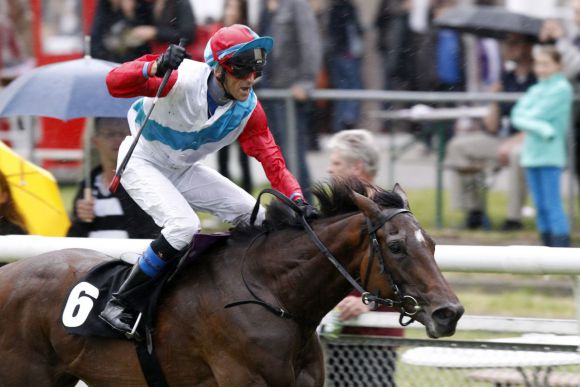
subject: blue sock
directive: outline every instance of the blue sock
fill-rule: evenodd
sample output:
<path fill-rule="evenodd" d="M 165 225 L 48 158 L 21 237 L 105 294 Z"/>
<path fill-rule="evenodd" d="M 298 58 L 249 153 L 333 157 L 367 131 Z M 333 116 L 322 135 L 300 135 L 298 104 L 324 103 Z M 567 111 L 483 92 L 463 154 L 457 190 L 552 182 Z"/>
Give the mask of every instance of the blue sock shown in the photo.
<path fill-rule="evenodd" d="M 138 263 L 141 270 L 148 276 L 152 278 L 156 278 L 164 269 L 167 263 L 160 258 L 153 250 L 150 245 L 148 247 L 142 256 L 139 258 Z"/>

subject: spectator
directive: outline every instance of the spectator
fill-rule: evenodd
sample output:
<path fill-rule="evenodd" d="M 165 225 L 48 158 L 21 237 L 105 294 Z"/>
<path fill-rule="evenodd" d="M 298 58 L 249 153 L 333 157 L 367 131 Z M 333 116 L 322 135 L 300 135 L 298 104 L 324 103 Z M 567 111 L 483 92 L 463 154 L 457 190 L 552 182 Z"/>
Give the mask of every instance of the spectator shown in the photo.
<path fill-rule="evenodd" d="M 32 36 L 30 26 L 32 13 L 30 12 L 28 3 L 22 0 L 0 0 L 0 87 L 9 82 L 18 76 L 34 67 L 34 60 L 31 53 L 32 47 Z"/>
<path fill-rule="evenodd" d="M 225 0 L 224 5 L 224 13 L 222 26 L 230 26 L 234 24 L 247 24 L 248 20 L 248 9 L 247 0 Z M 242 172 L 241 187 L 246 191 L 251 194 L 253 185 L 252 180 L 249 157 L 238 147 L 238 161 Z M 232 181 L 229 169 L 229 157 L 231 147 L 223 147 L 218 153 L 218 165 L 220 173 Z"/>
<path fill-rule="evenodd" d="M 152 53 L 157 54 L 162 54 L 171 43 L 177 44 L 180 39 L 184 39 L 186 46 L 192 44 L 196 38 L 196 24 L 192 7 L 189 0 L 155 0 L 153 7 L 153 26 L 144 26 L 136 27 L 137 31 L 142 30 L 140 34 L 144 40 L 150 43 Z"/>
<path fill-rule="evenodd" d="M 570 227 L 564 211 L 560 194 L 560 178 L 562 170 L 566 163 L 566 134 L 571 113 L 573 97 L 573 88 L 562 73 L 561 56 L 557 50 L 550 46 L 538 46 L 534 53 L 534 71 L 540 82 L 530 88 L 512 109 L 511 116 L 514 127 L 526 133 L 521 156 L 521 164 L 526 170 L 528 186 L 535 204 L 537 213 L 536 225 L 545 246 L 570 247 Z"/>
<path fill-rule="evenodd" d="M 373 183 L 379 167 L 379 151 L 376 147 L 376 140 L 368 130 L 360 129 L 340 131 L 332 137 L 329 144 L 330 152 L 330 161 L 328 169 L 329 174 L 335 176 L 354 176 L 368 182 Z M 390 347 L 381 347 L 380 369 L 372 368 L 373 377 L 380 381 L 380 385 L 395 386 L 394 376 L 396 361 L 396 351 Z M 340 313 L 339 320 L 348 320 L 356 317 L 370 310 L 370 306 L 363 304 L 360 292 L 354 290 L 335 307 Z M 403 336 L 404 330 L 399 328 L 347 327 L 343 327 L 342 334 L 385 336 Z M 360 362 L 356 362 L 350 366 L 352 372 L 360 372 L 360 374 L 352 376 L 352 380 L 366 380 L 369 370 L 363 369 Z M 379 306 L 377 312 L 393 312 L 394 310 L 385 306 Z M 340 381 L 333 381 L 336 386 L 340 386 Z M 344 347 L 341 351 L 354 349 L 348 347 Z"/>
<path fill-rule="evenodd" d="M 180 38 L 185 39 L 186 44 L 191 43 L 195 36 L 195 21 L 189 0 L 157 0 L 153 1 L 133 0 L 98 0 L 91 36 L 91 55 L 96 58 L 117 62 L 122 62 L 134 59 L 148 53 L 162 53 L 170 43 L 178 43 Z"/>
<path fill-rule="evenodd" d="M 363 49 L 363 30 L 359 22 L 357 11 L 351 0 L 332 0 L 330 5 L 327 32 L 327 39 L 326 58 L 332 87 L 339 89 L 363 89 L 361 68 Z M 337 132 L 346 129 L 352 129 L 356 127 L 360 117 L 360 102 L 356 100 L 336 100 L 333 106 L 333 131 Z"/>
<path fill-rule="evenodd" d="M 448 144 L 446 153 L 445 166 L 452 170 L 452 193 L 454 197 L 451 203 L 467 212 L 465 226 L 470 229 L 475 229 L 488 226 L 488 219 L 485 213 L 485 200 L 483 188 L 489 175 L 502 167 L 507 167 L 509 175 L 507 219 L 500 228 L 505 231 L 519 230 L 523 227 L 521 221 L 521 214 L 526 195 L 524 174 L 519 162 L 519 155 L 522 138 L 508 120 L 513 103 L 494 104 L 490 105 L 490 111 L 481 128 L 454 136 Z M 492 87 L 492 91 L 523 92 L 536 82 L 536 78 L 532 71 L 532 41 L 523 35 L 509 34 L 502 43 L 503 58 L 508 62 L 501 77 L 502 81 Z"/>
<path fill-rule="evenodd" d="M 148 1 L 130 0 L 97 0 L 96 9 L 91 32 L 91 57 L 116 62 L 124 62 L 141 56 L 150 52 L 149 44 L 141 35 L 142 29 L 136 27 L 149 27 L 153 25 L 153 3 Z"/>
<path fill-rule="evenodd" d="M 8 181 L 5 175 L 0 171 L 0 235 L 19 234 L 28 234 L 24 218 L 20 213 L 13 199 Z"/>
<path fill-rule="evenodd" d="M 285 156 L 296 158 L 298 162 L 297 178 L 302 187 L 309 188 L 311 184 L 310 175 L 306 161 L 307 135 L 307 121 L 310 105 L 308 101 L 308 92 L 313 89 L 321 64 L 322 52 L 319 30 L 313 10 L 306 0 L 266 0 L 260 19 L 259 28 L 261 35 L 271 35 L 276 42 L 277 48 L 269 58 L 269 66 L 265 68 L 260 87 L 271 88 L 290 89 L 296 103 L 296 144 L 297 154 L 289 155 L 285 137 L 287 132 L 286 107 L 284 101 L 276 100 L 269 100 L 264 102 L 264 108 L 272 129 L 275 138 Z M 306 198 L 310 201 L 310 193 L 305 191 Z"/>
<path fill-rule="evenodd" d="M 312 102 L 309 118 L 307 125 L 309 134 L 307 138 L 308 140 L 308 149 L 312 151 L 320 151 L 320 137 L 321 133 L 329 133 L 333 131 L 332 126 L 333 101 L 329 100 L 317 99 Z M 326 46 L 328 33 L 327 31 L 328 19 L 327 0 L 307 0 L 315 15 L 316 21 L 323 46 Z M 317 75 L 314 88 L 317 89 L 327 89 L 331 88 L 327 57 L 325 55 Z"/>
<path fill-rule="evenodd" d="M 409 15 L 412 5 L 412 0 L 382 0 L 375 24 L 377 28 L 377 46 L 383 57 L 384 75 L 384 90 L 410 90 L 414 89 L 415 73 L 413 56 L 416 54 L 413 49 L 413 43 L 412 35 L 409 23 Z"/>
<path fill-rule="evenodd" d="M 91 140 L 98 154 L 100 164 L 91 171 L 89 193 L 85 195 L 85 181 L 81 184 L 74 200 L 73 219 L 67 235 L 71 237 L 112 238 L 135 238 L 152 239 L 159 235 L 160 229 L 149 215 L 144 212 L 127 194 L 121 186 L 114 195 L 108 188 L 115 174 L 118 149 L 124 138 L 129 135 L 129 129 L 126 119 L 108 118 L 95 118 L 95 132 Z"/>
<path fill-rule="evenodd" d="M 573 23 L 570 25 L 565 25 L 561 22 L 553 19 L 546 20 L 540 34 L 540 40 L 544 42 L 555 41 L 556 47 L 560 54 L 562 59 L 562 68 L 563 72 L 574 86 L 576 93 L 580 93 L 580 0 L 573 0 L 571 3 L 573 14 Z M 578 155 L 578 150 L 580 146 L 580 115 L 576 114 L 574 125 L 574 142 L 575 144 L 574 167 L 578 183 L 580 188 L 580 155 Z"/>
<path fill-rule="evenodd" d="M 437 77 L 437 90 L 442 91 L 463 91 L 465 87 L 464 60 L 463 48 L 460 34 L 455 30 L 442 28 L 444 29 L 434 29 L 433 32 L 435 36 L 435 57 Z M 437 0 L 433 9 L 434 16 L 436 17 L 442 14 L 456 4 L 456 0 Z"/>
<path fill-rule="evenodd" d="M 342 131 L 332 136 L 329 143 L 330 155 L 330 161 L 328 169 L 328 173 L 333 176 L 354 176 L 373 184 L 379 165 L 379 152 L 376 146 L 376 140 L 370 131 L 363 129 L 351 129 Z"/>

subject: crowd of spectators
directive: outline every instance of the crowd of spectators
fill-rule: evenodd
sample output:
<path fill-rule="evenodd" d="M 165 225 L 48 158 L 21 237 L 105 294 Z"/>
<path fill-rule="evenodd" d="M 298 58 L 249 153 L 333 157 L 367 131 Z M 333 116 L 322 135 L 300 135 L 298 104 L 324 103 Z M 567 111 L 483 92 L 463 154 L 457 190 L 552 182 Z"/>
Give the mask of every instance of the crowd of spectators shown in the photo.
<path fill-rule="evenodd" d="M 213 8 L 221 8 L 214 18 L 196 16 L 200 2 L 193 0 L 97 0 L 92 28 L 91 53 L 93 57 L 122 62 L 150 53 L 160 53 L 170 44 L 184 37 L 190 51 L 197 60 L 212 31 L 223 25 L 246 23 L 262 35 L 274 36 L 276 48 L 268 58 L 269 65 L 257 87 L 290 89 L 296 103 L 296 144 L 286 144 L 286 106 L 283 100 L 264 100 L 264 106 L 274 135 L 284 154 L 295 148 L 298 168 L 296 175 L 304 188 L 310 187 L 310 175 L 305 155 L 307 150 L 318 147 L 317 140 L 321 132 L 332 133 L 359 127 L 363 122 L 360 100 L 310 101 L 307 94 L 315 87 L 425 91 L 462 91 L 466 89 L 496 92 L 524 92 L 537 81 L 532 69 L 532 46 L 537 43 L 553 43 L 562 57 L 562 72 L 576 87 L 580 58 L 579 29 L 580 0 L 571 0 L 570 5 L 576 17 L 570 21 L 547 20 L 538 37 L 509 34 L 502 39 L 475 38 L 477 78 L 475 84 L 468 85 L 467 54 L 474 55 L 473 45 L 469 54 L 465 35 L 453 30 L 434 27 L 434 19 L 463 1 L 456 0 L 376 0 L 374 11 L 362 10 L 359 0 L 224 0 Z M 502 230 L 514 232 L 523 228 L 522 211 L 527 199 L 525 176 L 519 160 L 524 135 L 516 130 L 510 119 L 511 103 L 490 104 L 489 115 L 469 125 L 469 130 L 459 130 L 448 134 L 446 166 L 451 173 L 453 204 L 465 212 L 465 228 L 491 228 L 485 201 L 486 191 L 492 178 L 503 167 L 509 172 L 508 203 Z M 238 152 L 241 171 L 240 185 L 249 192 L 253 190 L 250 162 L 243 152 Z M 370 85 L 363 71 L 368 57 L 374 55 L 379 67 L 374 69 L 383 83 Z M 17 20 L 22 20 L 21 0 L 3 0 L 0 4 Z M 222 174 L 230 176 L 229 150 L 219 154 L 219 169 Z M 3 34 L 21 43 L 13 47 L 31 48 L 16 34 Z M 496 5 L 494 0 L 478 0 L 478 5 Z M 12 32 L 18 32 L 21 24 L 13 23 Z"/>

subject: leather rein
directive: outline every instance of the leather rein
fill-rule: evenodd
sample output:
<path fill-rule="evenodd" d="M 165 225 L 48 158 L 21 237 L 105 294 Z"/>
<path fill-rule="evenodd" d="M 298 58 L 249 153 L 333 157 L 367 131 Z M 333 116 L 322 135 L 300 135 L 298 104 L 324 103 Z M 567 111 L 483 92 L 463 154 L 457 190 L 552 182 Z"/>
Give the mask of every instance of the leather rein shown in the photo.
<path fill-rule="evenodd" d="M 367 217 L 367 223 L 369 231 L 371 254 L 364 281 L 364 287 L 358 283 L 328 249 L 314 231 L 298 206 L 287 197 L 274 189 L 266 188 L 260 192 L 250 218 L 250 224 L 254 224 L 260 207 L 260 200 L 263 194 L 268 193 L 274 196 L 281 201 L 297 214 L 308 236 L 321 252 L 350 284 L 360 293 L 364 304 L 375 307 L 380 304 L 399 309 L 399 323 L 403 326 L 407 326 L 415 320 L 415 316 L 422 308 L 417 300 L 412 296 L 403 294 L 394 280 L 390 272 L 386 270 L 385 260 L 377 236 L 377 232 L 384 224 L 400 214 L 408 213 L 413 214 L 407 209 L 393 209 L 384 211 L 378 223 L 373 223 Z M 370 276 L 375 257 L 378 257 L 380 272 L 388 279 L 396 299 L 383 298 L 365 290 Z M 292 318 L 291 314 L 284 309 L 270 304 L 260 299 L 249 287 L 244 278 L 244 284 L 255 299 L 227 304 L 226 308 L 249 303 L 260 304 L 279 317 Z M 409 320 L 403 321 L 406 316 Z"/>

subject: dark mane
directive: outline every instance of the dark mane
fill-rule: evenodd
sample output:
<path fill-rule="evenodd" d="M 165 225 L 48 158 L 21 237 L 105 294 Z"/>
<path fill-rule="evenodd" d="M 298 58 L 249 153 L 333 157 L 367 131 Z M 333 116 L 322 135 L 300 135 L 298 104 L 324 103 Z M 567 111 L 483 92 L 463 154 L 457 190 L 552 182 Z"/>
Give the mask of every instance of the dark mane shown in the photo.
<path fill-rule="evenodd" d="M 404 208 L 404 201 L 399 195 L 353 177 L 347 178 L 334 178 L 329 181 L 315 184 L 312 191 L 317 200 L 321 218 L 326 218 L 358 211 L 352 191 L 370 198 L 384 208 Z M 266 208 L 266 220 L 262 226 L 239 225 L 232 230 L 232 236 L 236 239 L 245 239 L 258 233 L 291 228 L 303 228 L 293 212 L 284 204 L 274 198 Z"/>

